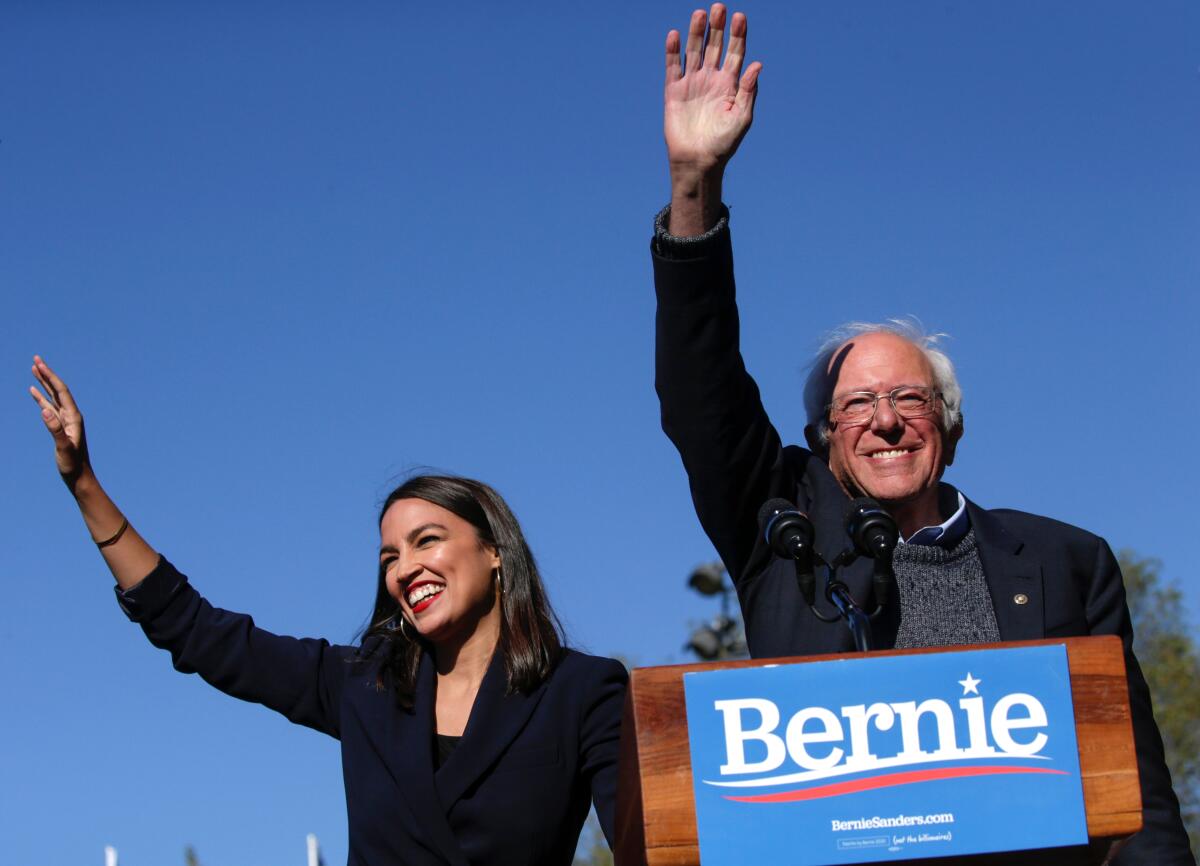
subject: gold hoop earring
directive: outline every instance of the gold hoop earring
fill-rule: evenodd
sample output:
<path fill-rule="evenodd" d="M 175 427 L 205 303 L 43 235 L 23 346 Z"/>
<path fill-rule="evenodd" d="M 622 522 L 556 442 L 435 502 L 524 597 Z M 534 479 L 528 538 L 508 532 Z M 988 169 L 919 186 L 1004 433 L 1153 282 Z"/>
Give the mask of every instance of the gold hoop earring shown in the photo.
<path fill-rule="evenodd" d="M 504 592 L 502 573 L 501 567 L 497 566 L 495 569 L 495 580 L 498 592 L 502 596 Z"/>
<path fill-rule="evenodd" d="M 410 638 L 407 634 L 405 627 L 406 622 L 406 618 L 403 614 L 398 612 L 397 615 L 399 619 L 399 630 L 404 638 L 408 640 L 415 640 L 415 638 Z"/>

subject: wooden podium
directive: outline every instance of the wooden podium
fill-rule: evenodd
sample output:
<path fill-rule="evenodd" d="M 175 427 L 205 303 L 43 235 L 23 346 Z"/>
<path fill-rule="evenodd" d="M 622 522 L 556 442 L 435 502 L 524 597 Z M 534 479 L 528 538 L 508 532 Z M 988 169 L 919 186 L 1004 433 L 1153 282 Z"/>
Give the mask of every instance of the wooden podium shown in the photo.
<path fill-rule="evenodd" d="M 762 659 L 637 669 L 632 672 L 625 703 L 621 740 L 617 805 L 615 862 L 619 866 L 693 866 L 700 863 L 684 693 L 683 675 L 691 672 L 790 663 L 802 664 L 842 658 L 862 658 L 863 653 L 780 659 Z M 1122 645 L 1115 635 L 941 648 L 874 652 L 869 657 L 1061 644 L 1067 648 L 1089 842 L 1084 846 L 957 857 L 897 860 L 906 864 L 1007 864 L 1067 866 L 1104 863 L 1118 843 L 1142 828 L 1142 809 Z"/>

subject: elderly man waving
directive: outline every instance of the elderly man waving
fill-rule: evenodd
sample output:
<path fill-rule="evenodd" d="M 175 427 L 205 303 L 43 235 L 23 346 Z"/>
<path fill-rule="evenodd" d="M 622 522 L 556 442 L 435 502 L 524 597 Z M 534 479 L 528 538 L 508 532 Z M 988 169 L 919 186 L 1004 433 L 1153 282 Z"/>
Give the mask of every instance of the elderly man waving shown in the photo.
<path fill-rule="evenodd" d="M 761 63 L 744 66 L 747 27 L 745 15 L 732 15 L 724 61 L 726 10 L 716 3 L 709 14 L 694 12 L 685 40 L 672 30 L 666 42 L 665 132 L 672 184 L 671 203 L 657 217 L 652 247 L 658 301 L 656 375 L 664 429 L 683 457 L 699 519 L 735 580 L 752 655 L 763 657 L 841 652 L 853 649 L 850 632 L 838 623 L 825 623 L 804 603 L 791 566 L 772 555 L 757 525 L 760 506 L 777 496 L 797 503 L 817 527 L 817 548 L 828 560 L 841 545 L 843 513 L 851 496 L 876 498 L 897 522 L 902 541 L 894 555 L 895 587 L 876 628 L 876 644 L 885 647 L 919 647 L 1100 634 L 1118 635 L 1124 641 L 1144 807 L 1144 829 L 1123 848 L 1116 863 L 1193 864 L 1143 677 L 1132 651 L 1132 632 L 1119 568 L 1106 542 L 1093 534 L 1049 519 L 1016 511 L 983 509 L 940 480 L 962 436 L 961 393 L 952 364 L 933 339 L 905 322 L 849 325 L 834 333 L 817 357 L 805 389 L 807 447 L 785 446 L 767 416 L 740 354 L 728 212 L 721 202 L 723 171 L 750 126 Z M 841 575 L 861 601 L 871 597 L 871 565 L 862 559 Z"/>

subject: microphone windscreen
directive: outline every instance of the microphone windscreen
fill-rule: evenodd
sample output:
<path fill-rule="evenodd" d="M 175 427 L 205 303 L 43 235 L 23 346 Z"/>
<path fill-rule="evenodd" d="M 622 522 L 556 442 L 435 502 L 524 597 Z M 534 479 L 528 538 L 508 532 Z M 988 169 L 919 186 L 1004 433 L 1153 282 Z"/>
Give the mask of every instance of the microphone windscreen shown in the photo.
<path fill-rule="evenodd" d="M 853 520 L 862 514 L 879 511 L 884 511 L 879 502 L 869 497 L 861 497 L 853 500 L 847 505 L 845 512 L 845 522 L 847 525 Z"/>
<path fill-rule="evenodd" d="M 760 509 L 758 519 L 760 527 L 764 527 L 773 516 L 778 513 L 788 511 L 797 511 L 797 507 L 786 499 L 776 498 L 767 501 Z"/>
<path fill-rule="evenodd" d="M 854 500 L 848 505 L 845 516 L 845 528 L 858 552 L 864 555 L 875 557 L 883 551 L 890 551 L 898 543 L 899 533 L 895 520 L 875 499 L 863 497 Z"/>

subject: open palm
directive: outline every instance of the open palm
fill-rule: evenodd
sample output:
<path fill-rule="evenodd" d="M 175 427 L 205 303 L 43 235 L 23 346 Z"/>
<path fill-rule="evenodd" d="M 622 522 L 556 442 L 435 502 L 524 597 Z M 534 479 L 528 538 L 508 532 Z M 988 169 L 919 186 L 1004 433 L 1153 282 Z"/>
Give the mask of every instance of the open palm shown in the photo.
<path fill-rule="evenodd" d="M 681 65 L 680 34 L 673 30 L 667 36 L 664 129 L 669 159 L 673 164 L 693 166 L 702 170 L 722 165 L 731 158 L 751 124 L 760 63 L 752 63 L 742 75 L 747 31 L 746 17 L 738 12 L 731 20 L 728 50 L 722 65 L 721 60 L 726 19 L 725 6 L 713 4 L 710 17 L 702 11 L 693 12 L 689 27 L 685 56 Z M 704 32 L 711 22 L 707 42 Z"/>

